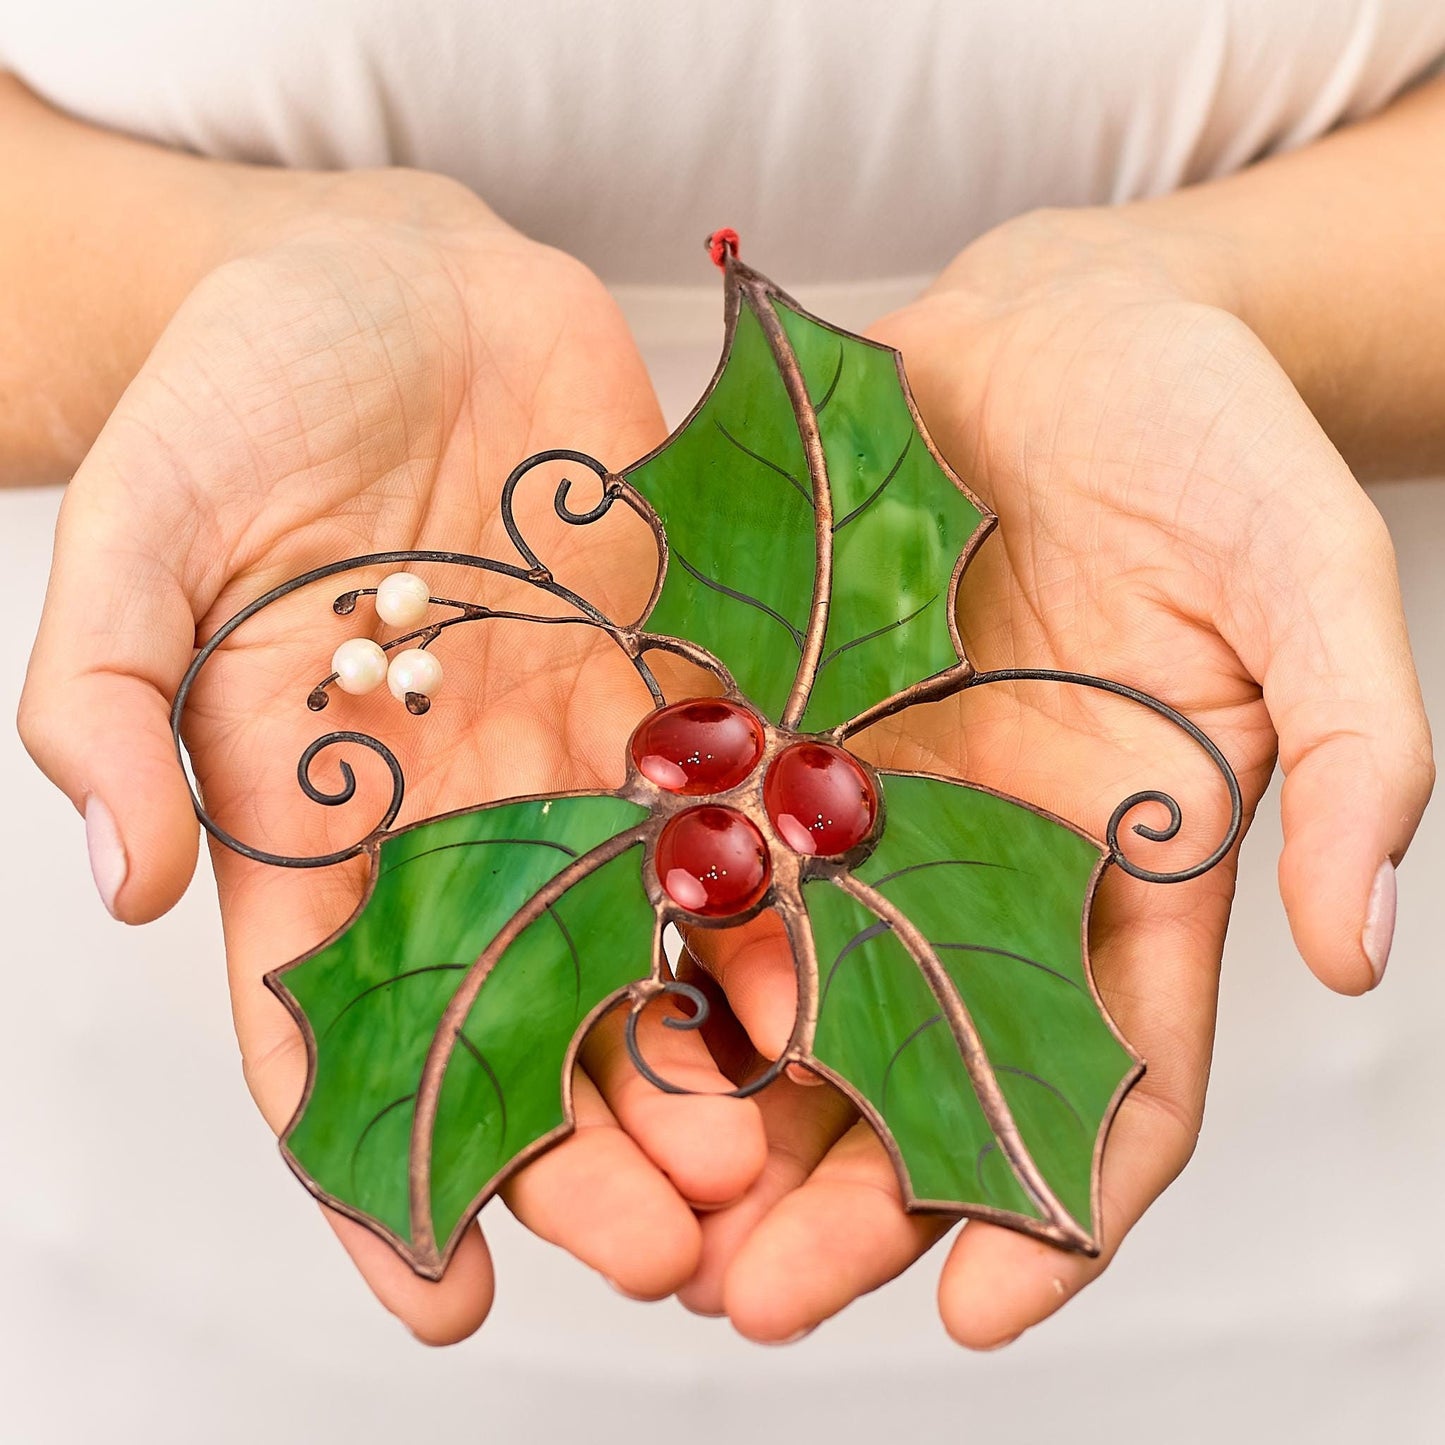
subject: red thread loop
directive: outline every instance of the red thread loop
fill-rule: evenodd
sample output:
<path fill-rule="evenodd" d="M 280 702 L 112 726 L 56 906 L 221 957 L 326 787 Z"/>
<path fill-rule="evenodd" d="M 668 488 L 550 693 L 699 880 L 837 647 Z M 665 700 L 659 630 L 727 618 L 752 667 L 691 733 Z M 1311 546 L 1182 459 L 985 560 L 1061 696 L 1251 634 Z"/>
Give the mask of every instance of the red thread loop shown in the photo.
<path fill-rule="evenodd" d="M 726 254 L 736 258 L 739 252 L 739 236 L 736 230 L 729 228 L 723 228 L 716 231 L 709 236 L 707 243 L 708 252 L 714 265 L 724 269 Z"/>

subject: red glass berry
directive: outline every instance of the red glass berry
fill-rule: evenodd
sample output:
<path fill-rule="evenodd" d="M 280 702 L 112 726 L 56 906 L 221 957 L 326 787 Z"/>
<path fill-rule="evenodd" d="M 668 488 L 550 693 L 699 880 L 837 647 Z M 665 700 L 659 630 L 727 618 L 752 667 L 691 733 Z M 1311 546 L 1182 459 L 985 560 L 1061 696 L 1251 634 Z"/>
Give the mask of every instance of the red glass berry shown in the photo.
<path fill-rule="evenodd" d="M 770 766 L 764 782 L 764 805 L 777 832 L 795 851 L 807 855 L 834 856 L 847 853 L 871 833 L 879 801 L 871 778 L 853 757 L 842 749 L 814 742 L 798 742 L 784 749 Z"/>
<path fill-rule="evenodd" d="M 651 713 L 638 727 L 631 738 L 631 754 L 639 771 L 660 788 L 690 797 L 721 792 L 740 784 L 758 763 L 765 746 L 761 722 L 745 708 L 717 698 L 702 698 L 676 704 Z"/>
<path fill-rule="evenodd" d="M 658 839 L 654 862 L 664 890 L 676 903 L 694 913 L 712 917 L 723 917 L 743 912 L 759 900 L 769 884 L 770 872 L 767 846 L 757 827 L 739 811 L 718 805 L 704 805 L 679 813 L 666 824 Z"/>

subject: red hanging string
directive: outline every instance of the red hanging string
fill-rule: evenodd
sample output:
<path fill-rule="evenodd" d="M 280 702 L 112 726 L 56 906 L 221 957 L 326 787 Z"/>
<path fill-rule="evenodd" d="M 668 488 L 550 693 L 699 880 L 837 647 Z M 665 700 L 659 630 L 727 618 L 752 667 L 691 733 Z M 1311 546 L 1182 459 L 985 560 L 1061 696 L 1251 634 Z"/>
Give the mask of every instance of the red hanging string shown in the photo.
<path fill-rule="evenodd" d="M 730 255 L 736 259 L 739 252 L 739 236 L 736 230 L 729 228 L 722 228 L 711 234 L 707 242 L 707 248 L 713 264 L 721 268 L 725 268 L 725 256 Z"/>

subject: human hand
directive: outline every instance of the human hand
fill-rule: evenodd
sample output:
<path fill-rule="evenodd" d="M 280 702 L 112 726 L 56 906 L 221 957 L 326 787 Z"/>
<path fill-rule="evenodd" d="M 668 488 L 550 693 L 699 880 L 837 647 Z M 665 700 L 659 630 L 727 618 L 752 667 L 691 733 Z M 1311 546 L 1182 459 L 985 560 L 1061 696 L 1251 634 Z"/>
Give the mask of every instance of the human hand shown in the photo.
<path fill-rule="evenodd" d="M 1349 995 L 1374 987 L 1384 967 L 1395 917 L 1395 872 L 1432 789 L 1431 747 L 1408 646 L 1389 538 L 1380 517 L 1264 345 L 1224 307 L 1228 283 L 1211 262 L 1175 250 L 1114 214 L 1027 216 L 969 247 L 922 300 L 878 323 L 874 335 L 901 349 L 920 409 L 942 451 L 1000 518 L 999 533 L 981 549 L 960 590 L 960 628 L 977 668 L 1071 668 L 1126 682 L 1171 703 L 1211 734 L 1235 767 L 1251 814 L 1279 756 L 1286 774 L 1280 888 L 1300 953 L 1324 984 Z M 943 1268 L 938 1303 L 956 1340 L 980 1349 L 1004 1343 L 1049 1314 L 1103 1270 L 1129 1228 L 1187 1161 L 1197 1139 L 1209 1067 L 1220 958 L 1235 877 L 1233 857 L 1207 876 L 1165 888 L 1110 869 L 1093 911 L 1090 948 L 1097 985 L 1120 1029 L 1150 1064 L 1114 1121 L 1101 1179 L 1102 1256 L 1072 1255 L 987 1222 L 966 1223 Z M 905 1214 L 892 1164 L 871 1130 L 832 1089 L 783 1081 L 762 1097 L 771 1158 L 745 1198 L 704 1218 L 702 1264 L 681 1295 L 693 1309 L 727 1313 L 749 1337 L 778 1342 L 806 1330 L 903 1269 L 945 1233 L 950 1221 Z M 1226 800 L 1217 776 L 1198 770 L 1179 736 L 1113 698 L 1035 683 L 991 686 L 876 727 L 850 743 L 879 764 L 948 773 L 1027 799 L 1100 833 L 1116 802 L 1137 787 L 1167 786 L 1180 800 L 1186 828 L 1172 845 L 1125 844 L 1143 867 L 1188 867 L 1224 836 Z M 699 934 L 691 945 L 717 977 L 759 1054 L 776 1058 L 790 1034 L 795 994 L 790 956 L 765 921 L 744 939 Z"/>
<path fill-rule="evenodd" d="M 275 583 L 338 557 L 414 547 L 511 557 L 495 505 L 501 479 L 518 459 L 553 445 L 584 449 L 621 467 L 653 446 L 663 429 L 650 384 L 623 321 L 600 284 L 578 264 L 511 231 L 461 188 L 433 177 L 394 172 L 295 180 L 297 194 L 207 276 L 180 307 L 73 480 L 60 517 L 51 585 L 22 703 L 21 732 L 38 763 L 84 813 L 97 882 L 114 916 L 136 924 L 163 914 L 183 893 L 194 867 L 197 825 L 169 737 L 169 703 L 201 637 Z M 514 1179 L 505 1196 L 522 1220 L 638 1296 L 667 1294 L 694 1271 L 699 1240 L 691 1206 L 724 1203 L 749 1185 L 765 1157 L 760 1118 L 751 1101 L 657 1095 L 627 1062 L 618 1015 L 593 1030 L 575 1087 L 578 1133 Z M 408 818 L 521 793 L 619 782 L 625 735 L 649 702 L 637 679 L 590 632 L 489 623 L 444 655 L 449 678 L 423 726 L 388 695 L 344 699 L 346 727 L 427 739 L 407 760 Z M 362 612 L 340 621 L 315 591 L 250 623 L 194 691 L 186 739 L 209 811 L 238 836 L 273 851 L 317 855 L 340 844 L 377 796 L 363 756 L 352 806 L 316 810 L 296 790 L 295 760 L 315 728 L 302 702 L 338 642 L 362 628 Z M 366 884 L 361 862 L 310 873 L 264 867 L 215 851 L 236 1024 L 248 1082 L 269 1124 L 282 1129 L 301 1097 L 307 1058 L 296 1025 L 262 984 L 263 973 L 315 944 L 347 917 Z M 423 1282 L 377 1236 L 335 1213 L 329 1219 L 377 1296 L 423 1339 L 449 1341 L 474 1330 L 491 1304 L 491 1263 L 474 1224 L 439 1284 Z M 520 517 L 550 564 L 617 617 L 635 615 L 645 601 L 656 561 L 650 533 L 618 512 L 579 535 L 519 497 Z M 699 1091 L 726 1087 L 696 1035 L 660 1028 L 661 1006 L 644 1023 L 649 1054 Z M 438 592 L 468 585 L 454 572 L 422 568 Z M 377 581 L 348 574 L 334 590 Z"/>

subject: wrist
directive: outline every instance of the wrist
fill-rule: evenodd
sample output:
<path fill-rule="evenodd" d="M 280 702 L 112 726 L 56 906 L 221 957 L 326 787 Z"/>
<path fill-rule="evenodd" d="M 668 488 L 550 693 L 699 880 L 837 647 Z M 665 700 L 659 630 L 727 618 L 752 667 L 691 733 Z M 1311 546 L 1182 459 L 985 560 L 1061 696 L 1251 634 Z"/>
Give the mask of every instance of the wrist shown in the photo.
<path fill-rule="evenodd" d="M 474 238 L 483 233 L 525 241 L 461 183 L 433 173 L 397 168 L 347 172 L 292 171 L 261 167 L 237 166 L 221 168 L 233 174 L 222 178 L 221 227 L 209 270 L 226 262 L 249 258 L 280 246 L 317 239 L 332 245 L 345 235 L 378 228 L 412 232 L 445 243 L 448 237 Z"/>
<path fill-rule="evenodd" d="M 492 227 L 515 237 L 471 192 L 439 177 L 401 170 L 329 174 L 207 160 L 96 129 L 52 110 L 12 78 L 0 74 L 0 158 L 5 159 L 13 225 L 0 228 L 0 344 L 0 385 L 17 402 L 0 421 L 0 484 L 62 480 L 75 470 L 113 408 L 186 298 L 214 270 L 310 234 L 331 239 L 367 222 L 426 227 Z"/>
<path fill-rule="evenodd" d="M 0 417 L 0 483 L 60 480 L 72 472 L 177 307 L 199 279 L 222 260 L 241 218 L 275 206 L 290 187 L 280 173 L 207 161 L 84 124 L 51 108 L 10 75 L 0 75 L 0 157 L 6 177 L 8 216 L 0 226 L 0 390 L 14 401 Z"/>
<path fill-rule="evenodd" d="M 1117 291 L 1120 300 L 1154 299 L 1211 306 L 1239 315 L 1244 308 L 1245 294 L 1235 252 L 1225 237 L 1181 224 L 1149 202 L 1130 206 L 1036 210 L 1006 222 L 970 245 L 945 270 L 931 289 L 933 294 L 966 293 L 981 307 L 1008 309 L 1046 300 L 1082 283 L 1098 291 Z"/>

